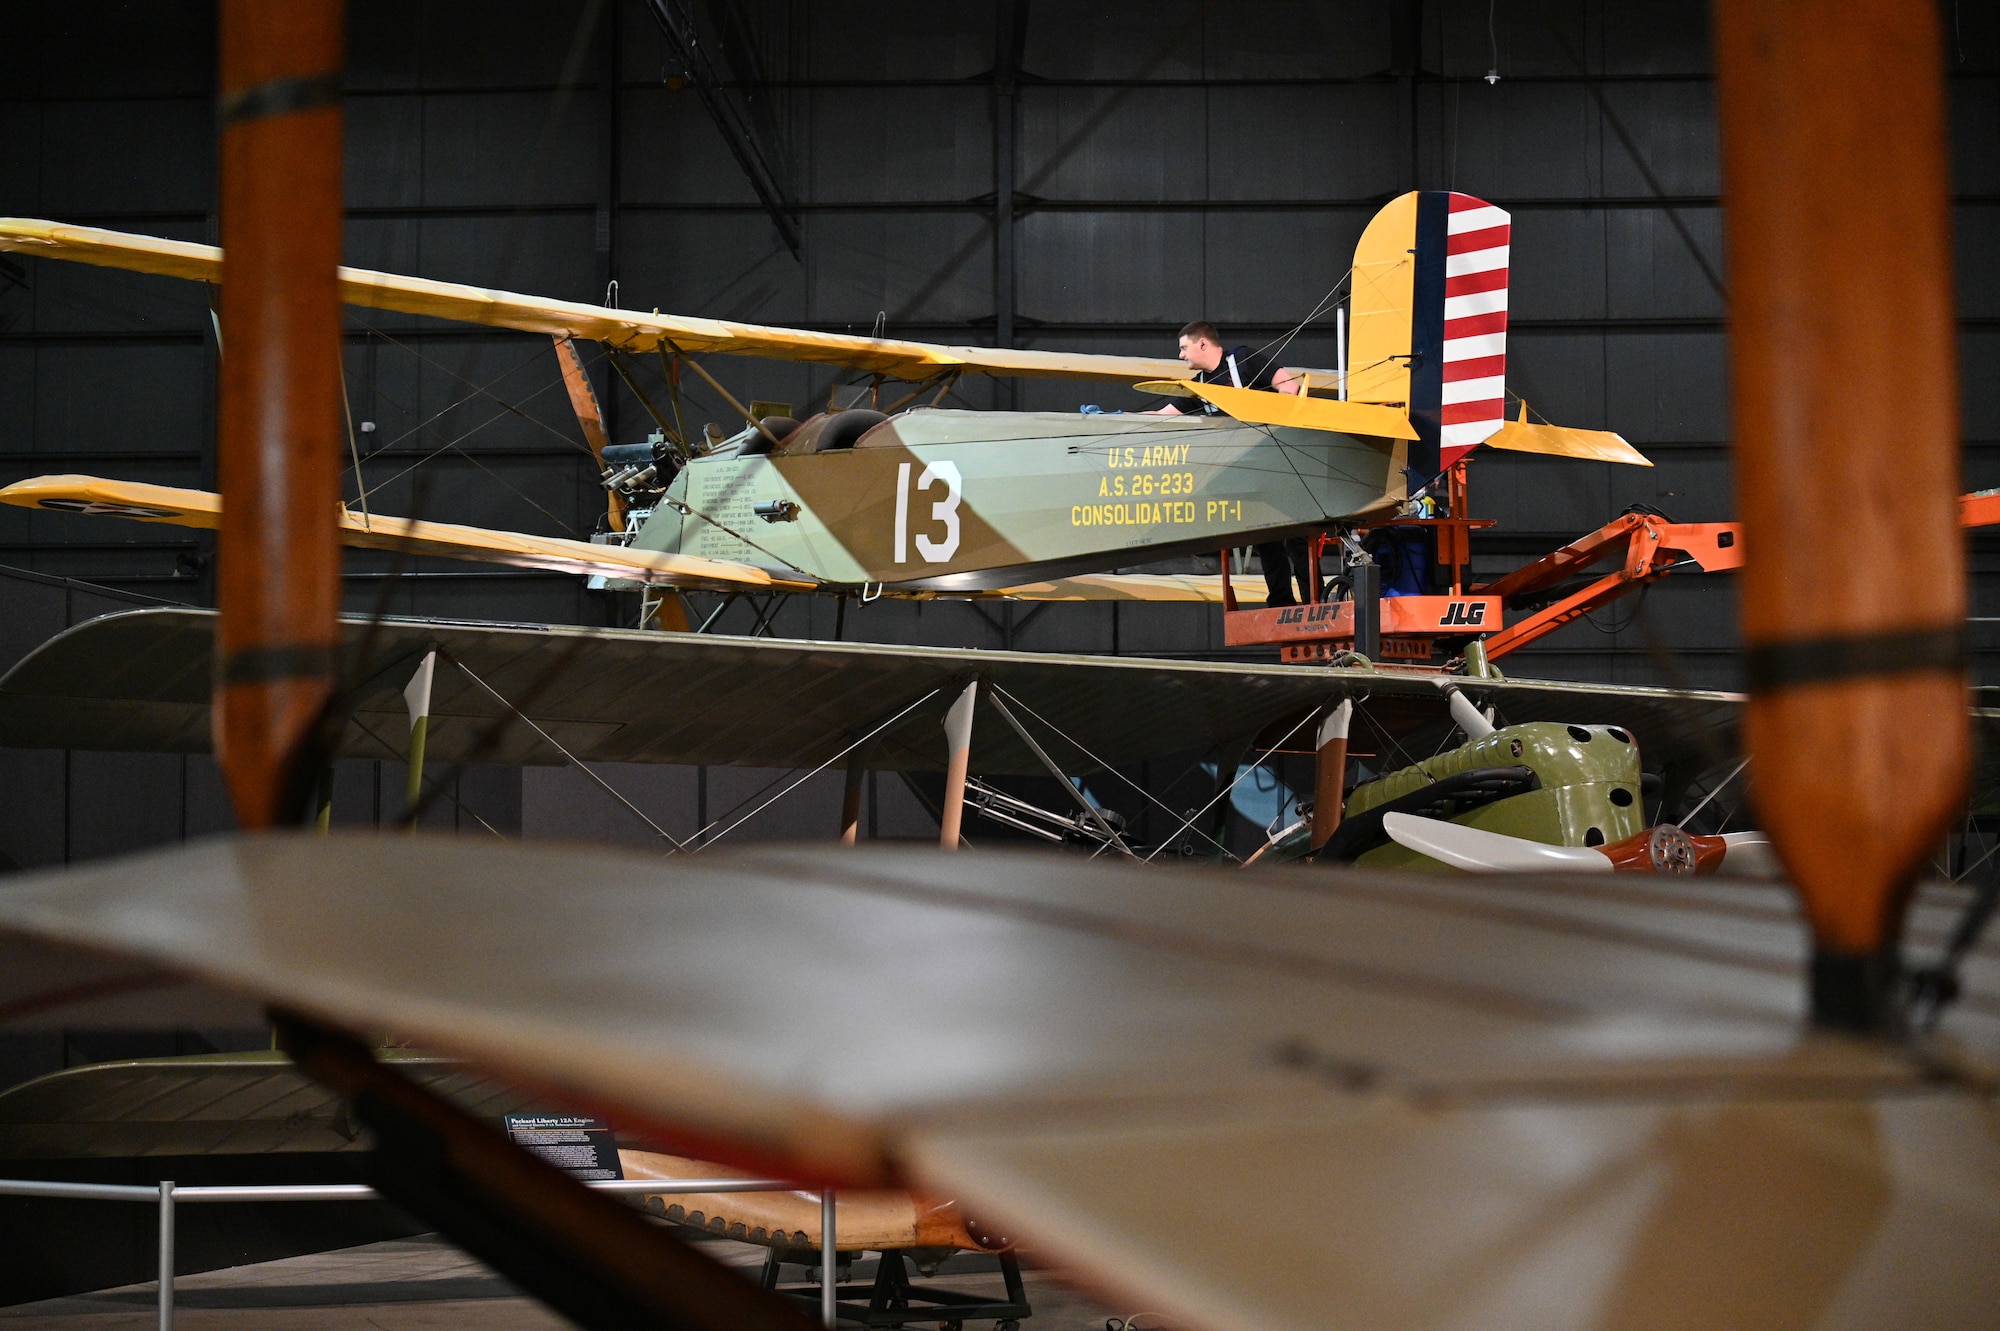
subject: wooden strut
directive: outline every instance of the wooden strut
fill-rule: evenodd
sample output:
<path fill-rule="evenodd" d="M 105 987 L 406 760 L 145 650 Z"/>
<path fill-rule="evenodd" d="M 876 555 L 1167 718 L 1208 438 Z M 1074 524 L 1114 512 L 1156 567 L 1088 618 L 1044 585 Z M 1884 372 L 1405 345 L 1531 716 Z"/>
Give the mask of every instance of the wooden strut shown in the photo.
<path fill-rule="evenodd" d="M 698 361 L 682 352 L 677 346 L 672 346 L 676 364 L 683 364 L 692 369 L 715 391 L 720 395 L 731 409 L 741 414 L 745 420 L 756 428 L 775 449 L 781 442 L 767 425 L 724 388 Z M 660 345 L 667 346 L 673 345 L 663 338 Z"/>
<path fill-rule="evenodd" d="M 317 771 L 322 717 L 337 687 L 340 548 L 336 526 L 343 445 L 342 309 L 336 275 L 342 247 L 341 76 L 345 11 L 340 0 L 299 0 L 285 5 L 225 0 L 219 13 L 220 231 L 225 256 L 220 319 L 221 342 L 229 348 L 219 374 L 218 479 L 225 502 L 220 524 L 214 738 L 240 826 L 259 829 L 290 820 L 302 811 L 306 786 Z"/>
<path fill-rule="evenodd" d="M 573 339 L 567 336 L 554 336 L 553 342 L 565 388 L 574 414 L 600 472 L 604 466 L 603 453 L 609 442 L 598 397 L 578 354 Z M 625 530 L 625 505 L 622 497 L 614 491 L 607 491 L 607 513 L 608 529 L 616 534 Z"/>
<path fill-rule="evenodd" d="M 1329 840 L 1340 824 L 1345 793 L 1344 785 L 1349 733 L 1353 707 L 1352 699 L 1344 699 L 1328 708 L 1317 735 L 1315 762 L 1315 781 L 1310 836 L 1311 849 L 1316 852 Z"/>
<path fill-rule="evenodd" d="M 979 682 L 975 679 L 967 684 L 948 710 L 944 723 L 948 752 L 944 799 L 940 814 L 940 848 L 949 851 L 959 850 L 969 762 L 969 753 Z"/>
<path fill-rule="evenodd" d="M 1767 0 L 1714 5 L 1728 259 L 1737 486 L 1749 556 L 1741 580 L 1741 615 L 1751 693 L 1743 721 L 1761 819 L 1797 887 L 1813 932 L 1812 1015 L 1823 1024 L 1878 1032 L 1900 1024 L 1899 939 L 1913 878 L 1963 802 L 1970 762 L 1964 663 L 1965 570 L 1956 510 L 1959 447 L 1946 107 L 1937 7 L 1894 0 Z M 1851 549 L 1894 552 L 1894 559 L 1827 560 L 1821 536 L 1831 530 Z"/>

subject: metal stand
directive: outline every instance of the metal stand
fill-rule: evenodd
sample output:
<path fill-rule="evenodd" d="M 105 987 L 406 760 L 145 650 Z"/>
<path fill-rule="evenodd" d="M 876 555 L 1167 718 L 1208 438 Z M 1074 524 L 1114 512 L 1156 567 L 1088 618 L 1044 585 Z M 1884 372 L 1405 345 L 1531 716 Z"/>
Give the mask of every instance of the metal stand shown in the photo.
<path fill-rule="evenodd" d="M 1032 1316 L 1016 1257 L 1011 1251 L 998 1254 L 1005 1291 L 1004 1301 L 957 1291 L 926 1288 L 912 1281 L 904 1253 L 883 1251 L 872 1282 L 838 1283 L 837 1254 L 822 1254 L 821 1282 L 813 1287 L 778 1288 L 784 1250 L 773 1248 L 765 1261 L 761 1287 L 802 1301 L 818 1301 L 827 1327 L 843 1324 L 872 1328 L 898 1328 L 914 1323 L 937 1323 L 941 1328 L 956 1329 L 967 1321 L 996 1320 L 996 1331 L 1018 1331 L 1019 1320 Z"/>
<path fill-rule="evenodd" d="M 159 1217 L 157 1267 L 158 1275 L 157 1314 L 159 1331 L 173 1331 L 175 1320 L 174 1302 L 175 1244 L 174 1183 L 170 1180 L 162 1180 L 159 1185 L 158 1213 Z"/>
<path fill-rule="evenodd" d="M 589 1188 L 509 1142 L 498 1130 L 377 1061 L 363 1043 L 291 1014 L 272 1013 L 281 1045 L 304 1073 L 341 1094 L 377 1141 L 369 1163 L 376 1190 L 578 1326 L 611 1329 L 654 1327 L 709 1331 L 805 1331 L 813 1325 L 793 1301 L 772 1298 L 625 1205 Z"/>
<path fill-rule="evenodd" d="M 1380 568 L 1371 562 L 1358 562 L 1350 565 L 1351 595 L 1353 605 L 1354 651 L 1372 661 L 1380 656 Z"/>

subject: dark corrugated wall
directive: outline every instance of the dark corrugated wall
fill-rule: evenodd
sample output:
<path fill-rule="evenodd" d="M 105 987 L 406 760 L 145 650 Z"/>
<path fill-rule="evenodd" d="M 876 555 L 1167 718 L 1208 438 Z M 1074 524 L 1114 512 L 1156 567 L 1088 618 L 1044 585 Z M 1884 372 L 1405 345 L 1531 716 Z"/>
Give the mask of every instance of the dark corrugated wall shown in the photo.
<path fill-rule="evenodd" d="M 1285 336 L 1344 271 L 1356 235 L 1382 200 L 1410 187 L 1465 189 L 1514 211 L 1510 385 L 1554 421 L 1620 430 L 1660 463 L 1650 471 L 1502 456 L 1474 463 L 1474 510 L 1505 524 L 1476 543 L 1478 569 L 1494 573 L 1642 502 L 1689 521 L 1731 516 L 1715 126 L 1704 5 L 1697 0 L 1473 0 L 903 4 L 750 0 L 690 5 L 707 25 L 733 15 L 762 86 L 725 88 L 794 207 L 801 256 L 793 257 L 642 3 L 354 0 L 347 106 L 351 263 L 581 299 L 688 313 L 866 331 L 974 342 L 1170 354 L 1177 325 L 1201 315 L 1255 346 Z M 0 210 L 201 240 L 213 238 L 212 13 L 201 5 L 0 6 Z M 214 344 L 204 289 L 171 281 L 11 258 L 0 260 L 0 480 L 57 470 L 195 485 L 212 480 Z M 542 340 L 353 311 L 347 373 L 364 475 L 378 509 L 548 533 L 587 532 L 602 500 Z M 2000 483 L 2000 282 L 1990 258 L 2000 221 L 2000 14 L 1949 0 L 1968 484 Z M 1516 673 L 1709 684 L 1734 682 L 1734 605 L 1727 580 L 1688 578 L 1560 634 L 1510 663 Z M 849 613 L 849 632 L 889 640 L 1129 652 L 1207 652 L 1220 647 L 1214 611 L 1183 607 L 876 605 Z M 174 529 L 0 510 L 0 562 L 197 603 L 208 598 L 207 537 Z M 351 558 L 350 606 L 460 616 L 615 623 L 634 607 L 563 578 L 431 561 L 389 584 L 387 559 Z M 832 386 L 829 372 L 747 361 L 715 362 L 739 396 L 817 403 Z M 1135 404 L 1124 389 L 1024 383 L 1020 405 Z M 642 438 L 646 412 L 597 365 L 617 438 Z M 801 598 L 778 614 L 780 633 L 830 634 L 833 606 Z M 1299 332 L 1288 360 L 1332 363 L 1331 326 Z M 1853 550 L 1827 532 L 1828 559 L 1896 559 L 1895 550 Z M 963 388 L 974 405 L 1015 400 L 1012 385 Z M 2000 545 L 1980 537 L 1974 565 L 1983 592 Z M 723 408 L 695 384 L 690 415 L 723 419 Z"/>

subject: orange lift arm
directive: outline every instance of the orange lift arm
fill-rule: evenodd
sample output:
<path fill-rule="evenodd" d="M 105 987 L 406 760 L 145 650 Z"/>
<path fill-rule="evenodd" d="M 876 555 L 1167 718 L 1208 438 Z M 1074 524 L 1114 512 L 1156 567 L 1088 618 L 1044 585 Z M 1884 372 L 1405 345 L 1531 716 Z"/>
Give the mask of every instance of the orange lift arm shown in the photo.
<path fill-rule="evenodd" d="M 1738 568 L 1744 560 L 1740 524 L 1674 524 L 1652 515 L 1626 514 L 1590 534 L 1473 591 L 1509 599 L 1552 587 L 1586 568 L 1623 552 L 1622 566 L 1571 595 L 1488 637 L 1485 652 L 1490 660 L 1516 650 L 1674 571 L 1688 570 L 1690 564 L 1704 573 Z M 1965 494 L 1960 497 L 1961 527 L 1968 529 L 2000 524 L 2000 489 Z"/>
<path fill-rule="evenodd" d="M 1568 596 L 1489 636 L 1484 642 L 1487 659 L 1495 659 L 1562 628 L 1578 618 L 1676 570 L 1720 571 L 1741 566 L 1743 551 L 1738 524 L 1676 524 L 1651 514 L 1628 514 L 1494 582 L 1475 588 L 1475 593 L 1512 598 L 1548 588 L 1601 561 L 1622 554 L 1621 566 Z"/>

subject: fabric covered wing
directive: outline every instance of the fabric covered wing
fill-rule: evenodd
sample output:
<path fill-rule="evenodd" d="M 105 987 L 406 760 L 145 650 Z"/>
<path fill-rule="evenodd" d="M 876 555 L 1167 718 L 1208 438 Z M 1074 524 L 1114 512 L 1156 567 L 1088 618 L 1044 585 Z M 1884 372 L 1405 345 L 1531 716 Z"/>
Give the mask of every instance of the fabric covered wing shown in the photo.
<path fill-rule="evenodd" d="M 1249 423 L 1323 430 L 1358 435 L 1402 439 L 1417 439 L 1417 433 L 1402 409 L 1369 403 L 1189 381 L 1140 383 L 1139 390 L 1205 400 L 1234 418 Z"/>
<path fill-rule="evenodd" d="M 660 347 L 822 363 L 914 381 L 956 371 L 1011 376 L 1056 377 L 1134 382 L 1185 377 L 1189 369 L 1175 360 L 998 348 L 962 347 L 621 310 L 343 266 L 339 271 L 343 301 L 357 306 L 603 342 L 626 350 L 651 351 Z M 217 247 L 32 219 L 0 218 L 0 250 L 215 283 L 222 281 L 222 253 Z"/>
<path fill-rule="evenodd" d="M 681 587 L 807 591 L 816 585 L 744 563 L 376 514 L 357 514 L 343 507 L 340 517 L 340 540 L 349 547 L 387 550 Z M 53 475 L 25 479 L 0 489 L 0 502 L 25 507 L 211 529 L 220 525 L 222 497 L 215 493 L 79 475 Z"/>
<path fill-rule="evenodd" d="M 441 650 L 426 748 L 433 759 L 558 765 L 564 757 L 471 678 L 475 675 L 585 761 L 731 764 L 795 768 L 825 763 L 887 721 L 866 762 L 878 770 L 940 770 L 945 759 L 940 721 L 948 701 L 974 676 L 1005 691 L 1053 758 L 1074 774 L 1246 740 L 1303 747 L 1299 724 L 1330 700 L 1366 698 L 1356 732 L 1389 749 L 1429 753 L 1451 728 L 1443 698 L 1431 678 L 1286 666 L 715 637 L 703 635 L 395 619 L 345 624 L 353 718 L 342 738 L 346 756 L 399 760 L 408 726 L 401 690 L 427 650 Z M 105 616 L 58 634 L 0 678 L 0 744 L 22 747 L 203 752 L 208 750 L 214 616 L 209 611 L 150 609 Z M 1514 721 L 1547 719 L 1631 726 L 1651 760 L 1720 763 L 1729 753 L 1737 697 L 1628 687 L 1464 680 L 1467 693 Z M 1045 770 L 992 708 L 976 711 L 972 766 L 988 774 L 1040 775 Z"/>
<path fill-rule="evenodd" d="M 734 1143 L 730 1154 L 843 1186 L 924 1186 L 955 1196 L 1090 1278 L 1204 1328 L 1579 1327 L 1644 1324 L 1666 1299 L 1682 1325 L 1986 1326 L 2000 1290 L 2000 1124 L 1985 1088 L 1999 1046 L 1988 957 L 1944 1025 L 1954 1040 L 1925 1055 L 1813 1033 L 1803 1025 L 1805 935 L 1782 889 L 1662 879 L 1601 891 L 1575 883 L 1107 866 L 1066 856 L 813 850 L 673 858 L 444 839 L 333 835 L 226 840 L 19 880 L 0 896 L 0 935 L 133 955 L 355 1031 L 390 1030 L 661 1136 Z M 1919 906 L 1918 934 L 1934 933 L 1943 911 Z"/>
<path fill-rule="evenodd" d="M 271 1051 L 103 1062 L 69 1067 L 0 1092 L 0 1138 L 10 1159 L 130 1158 L 160 1155 L 227 1155 L 364 1150 L 368 1146 L 336 1097 L 301 1074 L 283 1054 Z M 449 1060 L 390 1052 L 399 1069 L 485 1118 L 530 1108 L 530 1102 L 517 1090 Z"/>
<path fill-rule="evenodd" d="M 1224 604 L 1221 575 L 1091 574 L 1018 585 L 992 593 L 995 598 L 1028 601 L 1117 601 Z M 1246 575 L 1233 578 L 1233 591 L 1240 605 L 1260 605 L 1266 600 L 1266 589 L 1260 576 Z"/>

